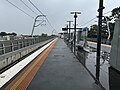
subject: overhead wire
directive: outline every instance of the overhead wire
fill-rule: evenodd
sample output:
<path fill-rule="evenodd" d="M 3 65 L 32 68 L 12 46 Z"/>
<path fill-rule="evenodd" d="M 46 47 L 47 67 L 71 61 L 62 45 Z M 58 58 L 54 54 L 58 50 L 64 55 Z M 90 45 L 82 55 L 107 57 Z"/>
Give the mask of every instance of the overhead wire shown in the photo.
<path fill-rule="evenodd" d="M 25 14 L 33 19 L 35 17 L 33 17 L 20 8 L 8 0 L 6 0 L 6 1 L 19 10 Z"/>
<path fill-rule="evenodd" d="M 37 7 L 32 1 L 28 0 L 33 6 L 35 8 L 43 15 L 44 15 L 42 11 L 38 10 L 40 9 L 38 8 Z M 51 24 L 47 17 L 45 16 L 46 19 L 49 25 L 54 29 L 54 28 Z"/>
<path fill-rule="evenodd" d="M 113 11 L 109 11 L 107 12 L 106 12 L 102 15 L 105 15 Z"/>
<path fill-rule="evenodd" d="M 56 29 L 52 26 L 47 17 L 46 18 L 46 19 L 49 24 L 53 29 L 54 30 Z"/>
<path fill-rule="evenodd" d="M 42 20 L 43 21 L 34 27 L 38 27 L 39 25 L 43 25 L 41 24 L 46 21 Z"/>
<path fill-rule="evenodd" d="M 97 18 L 97 16 L 95 17 L 83 24 L 80 26 L 83 26 L 89 23 Z M 107 11 L 109 12 L 106 12 L 102 15 L 105 15 L 111 12 L 112 11 Z"/>
<path fill-rule="evenodd" d="M 38 14 L 34 11 L 22 0 L 19 0 L 28 8 L 35 14 L 38 16 Z M 31 5 L 35 7 L 33 8 L 36 8 L 38 10 L 39 10 L 39 11 L 43 16 L 43 14 L 34 4 L 29 0 L 27 0 L 31 3 L 29 4 L 33 4 Z M 40 25 L 44 22 L 44 18 L 42 21 L 42 22 L 35 26 L 36 27 L 38 27 Z M 35 21 L 39 21 L 41 20 L 37 20 Z"/>
<path fill-rule="evenodd" d="M 6 1 L 21 11 L 25 14 L 32 18 L 35 18 L 33 17 L 24 11 L 14 4 L 8 0 L 6 0 Z M 37 15 L 39 15 L 31 9 L 23 0 L 20 0 L 21 2 L 33 12 Z M 28 0 L 39 12 L 43 15 L 44 15 L 33 3 L 29 0 Z M 53 28 L 53 27 L 49 21 L 47 17 L 46 18 L 46 19 L 50 26 Z"/>
<path fill-rule="evenodd" d="M 45 15 L 35 6 L 36 5 L 32 3 L 32 1 L 28 0 L 33 6 L 35 8 L 43 15 Z"/>
<path fill-rule="evenodd" d="M 25 6 L 35 14 L 38 15 L 35 11 L 34 11 L 22 0 L 20 0 Z"/>
<path fill-rule="evenodd" d="M 89 23 L 97 18 L 98 17 L 95 17 L 85 23 L 80 26 L 83 26 Z"/>

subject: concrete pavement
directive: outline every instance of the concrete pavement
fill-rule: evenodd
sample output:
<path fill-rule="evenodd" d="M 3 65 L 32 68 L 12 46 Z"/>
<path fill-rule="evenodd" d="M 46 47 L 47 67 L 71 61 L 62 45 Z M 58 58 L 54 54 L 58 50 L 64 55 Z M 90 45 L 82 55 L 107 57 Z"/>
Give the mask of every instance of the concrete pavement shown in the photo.
<path fill-rule="evenodd" d="M 54 47 L 51 52 L 46 59 L 41 68 L 42 69 L 39 69 L 36 75 L 30 84 L 27 89 L 30 90 L 101 90 L 101 89 L 97 84 L 96 86 L 95 81 L 88 72 L 83 66 L 77 59 L 75 56 L 67 46 L 62 39 L 59 39 L 57 43 Z"/>
<path fill-rule="evenodd" d="M 65 40 L 60 39 L 59 38 L 57 44 L 56 41 L 58 40 L 56 39 L 50 44 L 50 46 L 49 47 L 45 49 L 42 53 L 27 66 L 21 71 L 20 71 L 18 75 L 17 75 L 0 89 L 3 90 L 41 90 L 103 90 L 103 88 L 99 87 L 101 86 L 96 84 L 94 79 L 93 78 L 86 69 L 78 60 L 76 57 L 67 46 L 64 41 Z M 56 44 L 55 46 L 55 42 Z"/>

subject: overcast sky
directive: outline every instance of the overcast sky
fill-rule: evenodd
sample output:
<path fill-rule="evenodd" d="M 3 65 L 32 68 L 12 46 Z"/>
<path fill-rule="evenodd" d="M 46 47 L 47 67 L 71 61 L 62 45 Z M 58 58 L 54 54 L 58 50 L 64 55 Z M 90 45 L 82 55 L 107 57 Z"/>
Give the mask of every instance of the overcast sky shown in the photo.
<path fill-rule="evenodd" d="M 57 32 L 61 32 L 61 28 L 66 26 L 68 20 L 74 20 L 73 17 L 74 16 L 69 13 L 72 11 L 80 11 L 81 13 L 82 14 L 78 15 L 77 22 L 79 27 L 85 23 L 98 15 L 98 12 L 97 12 L 99 5 L 99 0 L 31 0 L 47 17 L 49 20 L 51 24 L 55 29 Z M 34 21 L 32 18 L 24 14 L 24 13 L 17 9 L 6 1 L 7 0 L 0 0 L 0 32 L 4 31 L 7 32 L 15 32 L 18 34 L 31 34 L 32 28 Z M 105 5 L 104 13 L 110 11 L 114 8 L 120 6 L 120 0 L 104 0 L 104 7 Z M 35 28 L 34 34 L 37 34 L 46 33 L 50 35 L 51 34 L 53 30 L 47 22 L 46 21 L 46 26 L 40 26 Z M 35 18 L 36 16 L 36 14 L 35 14 L 31 11 L 19 0 L 8 0 L 13 3 L 30 15 Z M 29 0 L 22 0 L 38 14 L 41 14 L 27 1 Z M 95 21 L 97 20 L 94 20 L 88 24 L 87 24 L 82 27 L 87 27 L 96 22 Z M 105 15 L 110 15 L 108 14 L 107 14 Z"/>

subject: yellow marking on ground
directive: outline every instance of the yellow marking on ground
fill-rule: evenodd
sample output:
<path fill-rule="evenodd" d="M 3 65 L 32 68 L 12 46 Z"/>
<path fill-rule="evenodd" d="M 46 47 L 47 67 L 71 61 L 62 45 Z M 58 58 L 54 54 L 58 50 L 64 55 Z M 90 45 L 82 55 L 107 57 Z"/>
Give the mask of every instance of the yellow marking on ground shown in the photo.
<path fill-rule="evenodd" d="M 37 60 L 29 69 L 25 72 L 22 76 L 11 88 L 11 90 L 16 90 L 16 89 L 18 86 L 25 78 L 28 74 L 34 67 L 44 55 L 46 52 L 42 52 L 45 53 L 38 59 Z"/>

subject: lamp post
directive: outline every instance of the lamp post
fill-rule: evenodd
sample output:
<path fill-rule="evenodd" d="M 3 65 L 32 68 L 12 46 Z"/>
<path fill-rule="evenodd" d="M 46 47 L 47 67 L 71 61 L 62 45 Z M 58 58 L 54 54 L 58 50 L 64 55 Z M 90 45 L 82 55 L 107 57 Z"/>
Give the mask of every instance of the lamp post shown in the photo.
<path fill-rule="evenodd" d="M 97 51 L 96 64 L 96 78 L 99 82 L 100 69 L 100 58 L 101 44 L 101 37 L 102 23 L 102 19 L 104 6 L 103 5 L 103 0 L 98 0 L 100 1 L 99 4 L 99 9 L 98 10 L 99 14 L 98 18 L 99 18 L 98 22 L 98 26 L 97 39 Z"/>
<path fill-rule="evenodd" d="M 76 22 L 77 14 L 81 14 L 81 12 L 71 12 L 71 14 L 74 14 L 75 21 L 74 24 L 74 54 L 76 50 L 75 51 L 76 47 Z"/>

